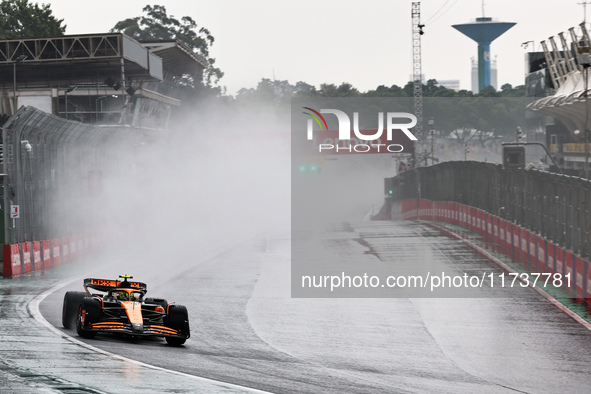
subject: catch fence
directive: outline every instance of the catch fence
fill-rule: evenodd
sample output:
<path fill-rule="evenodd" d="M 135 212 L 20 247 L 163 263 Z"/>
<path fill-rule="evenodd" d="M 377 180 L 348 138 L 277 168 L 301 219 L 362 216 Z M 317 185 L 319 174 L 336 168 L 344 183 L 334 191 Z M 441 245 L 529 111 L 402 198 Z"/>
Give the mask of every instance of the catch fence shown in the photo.
<path fill-rule="evenodd" d="M 48 114 L 33 107 L 22 107 L 3 127 L 2 133 L 3 163 L 3 225 L 4 257 L 4 273 L 11 270 L 25 272 L 27 261 L 31 256 L 23 255 L 23 250 L 33 250 L 36 245 L 28 243 L 68 239 L 73 236 L 79 237 L 102 228 L 101 215 L 93 214 L 100 211 L 105 193 L 109 193 L 107 179 L 131 176 L 131 151 L 142 140 L 137 131 L 121 126 L 97 126 L 70 121 Z M 15 244 L 23 247 L 10 249 Z M 20 248 L 20 258 L 16 255 Z M 61 241 L 62 248 L 66 241 Z"/>
<path fill-rule="evenodd" d="M 410 199 L 455 202 L 478 208 L 521 226 L 583 257 L 590 257 L 591 191 L 591 182 L 581 178 L 533 170 L 517 170 L 505 169 L 500 165 L 479 162 L 461 161 L 459 162 L 447 162 L 429 167 L 418 168 L 398 175 L 390 180 L 393 192 L 389 200 L 396 201 Z"/>

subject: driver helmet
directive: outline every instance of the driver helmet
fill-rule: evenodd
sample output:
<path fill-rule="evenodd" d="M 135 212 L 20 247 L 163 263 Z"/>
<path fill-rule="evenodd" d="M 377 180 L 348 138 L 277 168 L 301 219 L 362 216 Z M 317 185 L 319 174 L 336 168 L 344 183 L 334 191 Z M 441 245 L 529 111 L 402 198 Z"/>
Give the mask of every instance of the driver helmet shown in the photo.
<path fill-rule="evenodd" d="M 117 296 L 117 299 L 121 301 L 127 301 L 129 300 L 129 296 L 127 292 L 125 291 L 120 291 Z"/>

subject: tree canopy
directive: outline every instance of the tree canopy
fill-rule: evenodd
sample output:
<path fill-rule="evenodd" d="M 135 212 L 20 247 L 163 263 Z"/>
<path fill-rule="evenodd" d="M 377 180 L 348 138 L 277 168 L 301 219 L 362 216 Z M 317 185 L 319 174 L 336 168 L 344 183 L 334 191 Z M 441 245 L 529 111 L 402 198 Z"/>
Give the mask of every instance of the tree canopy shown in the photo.
<path fill-rule="evenodd" d="M 168 15 L 165 7 L 160 5 L 146 5 L 142 10 L 145 15 L 126 19 L 119 22 L 111 29 L 111 32 L 120 32 L 138 40 L 179 40 L 189 47 L 195 53 L 204 57 L 209 64 L 208 68 L 205 70 L 203 83 L 207 86 L 211 86 L 216 85 L 223 74 L 220 69 L 214 66 L 215 60 L 210 55 L 210 48 L 214 42 L 214 37 L 207 28 L 198 26 L 196 22 L 189 16 L 184 16 L 178 19 L 172 15 Z"/>
<path fill-rule="evenodd" d="M 53 14 L 49 4 L 45 4 L 31 3 L 27 0 L 3 0 L 0 4 L 0 37 L 7 38 L 38 37 L 58 36 L 64 34 L 66 27 L 63 23 L 63 19 L 57 19 Z"/>

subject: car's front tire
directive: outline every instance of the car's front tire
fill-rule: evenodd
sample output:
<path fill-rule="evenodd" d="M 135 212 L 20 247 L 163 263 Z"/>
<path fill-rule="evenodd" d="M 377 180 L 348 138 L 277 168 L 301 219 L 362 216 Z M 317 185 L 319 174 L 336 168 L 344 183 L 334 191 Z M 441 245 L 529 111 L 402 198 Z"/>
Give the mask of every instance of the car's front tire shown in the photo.
<path fill-rule="evenodd" d="M 78 310 L 78 314 L 76 322 L 76 327 L 78 335 L 84 338 L 93 338 L 97 333 L 86 328 L 90 326 L 90 324 L 98 322 L 100 318 L 100 314 L 101 310 L 99 301 L 92 298 L 87 297 L 82 300 Z"/>
<path fill-rule="evenodd" d="M 86 294 L 85 292 L 70 291 L 65 293 L 63 302 L 62 317 L 62 324 L 64 328 L 68 329 L 72 328 L 76 321 L 77 313 L 79 307 Z"/>
<path fill-rule="evenodd" d="M 169 305 L 169 312 L 167 318 L 167 326 L 173 329 L 180 331 L 182 335 L 186 336 L 186 338 L 172 337 L 166 337 L 166 340 L 169 345 L 175 346 L 179 346 L 185 343 L 187 337 L 189 337 L 190 331 L 187 307 L 180 305 Z"/>

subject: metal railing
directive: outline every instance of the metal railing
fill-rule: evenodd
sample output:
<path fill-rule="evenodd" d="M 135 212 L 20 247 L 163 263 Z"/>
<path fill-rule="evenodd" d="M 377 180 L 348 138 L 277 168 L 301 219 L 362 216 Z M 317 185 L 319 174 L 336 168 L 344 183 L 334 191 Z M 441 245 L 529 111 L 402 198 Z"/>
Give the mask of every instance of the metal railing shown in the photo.
<path fill-rule="evenodd" d="M 576 177 L 532 170 L 515 170 L 503 169 L 500 165 L 478 162 L 462 162 L 446 162 L 435 166 L 420 168 L 400 174 L 392 179 L 394 190 L 391 200 L 399 200 L 409 198 L 422 198 L 434 201 L 449 201 L 462 203 L 482 209 L 527 228 L 551 241 L 584 257 L 591 256 L 591 181 Z"/>

